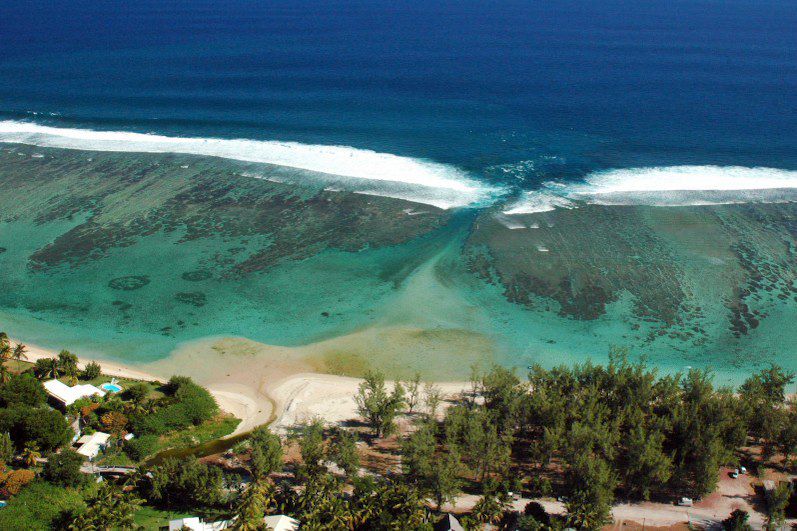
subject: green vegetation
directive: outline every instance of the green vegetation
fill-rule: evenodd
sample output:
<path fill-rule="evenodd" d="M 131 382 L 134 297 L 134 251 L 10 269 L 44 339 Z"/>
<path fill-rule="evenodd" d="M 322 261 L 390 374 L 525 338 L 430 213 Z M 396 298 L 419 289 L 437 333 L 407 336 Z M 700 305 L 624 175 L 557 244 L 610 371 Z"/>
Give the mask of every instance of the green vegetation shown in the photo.
<path fill-rule="evenodd" d="M 0 510 L 0 529 L 41 530 L 55 528 L 62 515 L 83 510 L 86 506 L 82 491 L 70 488 L 65 488 L 42 481 L 36 481 L 24 489 L 16 496 L 10 500 L 8 506 Z"/>
<path fill-rule="evenodd" d="M 478 501 L 460 520 L 468 530 L 490 525 L 500 529 L 600 529 L 609 522 L 615 499 L 669 501 L 685 496 L 700 498 L 715 490 L 720 468 L 744 463 L 788 471 L 797 452 L 797 407 L 785 398 L 795 376 L 774 365 L 751 376 L 737 391 L 713 386 L 710 372 L 698 370 L 660 377 L 642 361 L 631 362 L 623 349 L 613 349 L 608 366 L 533 367 L 525 380 L 507 368 L 474 369 L 469 390 L 447 403 L 441 415 L 442 396 L 435 386 L 421 386 L 420 377 L 390 386 L 382 373 L 369 372 L 354 397 L 364 426 L 327 428 L 318 420 L 299 427 L 285 440 L 262 426 L 223 457 L 207 460 L 194 457 L 167 458 L 153 466 L 143 465 L 122 479 L 108 479 L 99 486 L 81 471 L 82 457 L 66 447 L 72 434 L 66 417 L 79 419 L 86 432 L 102 429 L 113 436 L 99 463 L 134 464 L 167 448 L 195 446 L 230 433 L 239 421 L 221 414 L 212 396 L 189 378 L 175 375 L 166 385 L 129 381 L 123 393 L 78 401 L 64 414 L 46 406 L 41 384 L 30 372 L 72 379 L 78 376 L 74 356 L 65 350 L 46 367 L 31 366 L 23 375 L 10 371 L 0 380 L 0 494 L 11 499 L 8 507 L 0 511 L 0 529 L 122 529 L 159 527 L 167 519 L 187 514 L 232 520 L 232 529 L 261 530 L 263 516 L 281 511 L 300 520 L 304 528 L 322 530 L 431 529 L 444 506 L 466 494 Z M 784 481 L 767 492 L 766 515 L 769 530 L 782 526 L 793 492 Z M 548 514 L 538 502 L 528 503 L 522 515 L 511 508 L 516 492 L 530 498 L 558 496 L 564 503 L 564 514 Z M 750 530 L 748 513 L 735 511 L 721 523 L 726 530 Z M 13 355 L 14 349 L 4 347 L 0 335 L 0 352 Z M 121 437 L 132 430 L 137 436 L 127 442 Z"/>

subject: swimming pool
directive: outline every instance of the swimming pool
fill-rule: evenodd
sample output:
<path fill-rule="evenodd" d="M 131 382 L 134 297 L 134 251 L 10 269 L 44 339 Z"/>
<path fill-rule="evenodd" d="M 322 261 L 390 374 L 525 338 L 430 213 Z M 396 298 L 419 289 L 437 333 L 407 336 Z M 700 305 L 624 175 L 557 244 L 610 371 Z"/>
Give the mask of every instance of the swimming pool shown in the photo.
<path fill-rule="evenodd" d="M 121 391 L 122 389 L 120 386 L 114 383 L 106 383 L 101 385 L 101 388 L 112 393 L 117 393 Z"/>

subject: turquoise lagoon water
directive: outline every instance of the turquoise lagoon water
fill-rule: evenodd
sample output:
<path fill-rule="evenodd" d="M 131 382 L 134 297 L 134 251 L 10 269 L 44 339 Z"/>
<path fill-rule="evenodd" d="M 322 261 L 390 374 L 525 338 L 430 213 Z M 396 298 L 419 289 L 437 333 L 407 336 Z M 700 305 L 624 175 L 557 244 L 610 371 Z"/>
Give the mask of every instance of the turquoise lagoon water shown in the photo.
<path fill-rule="evenodd" d="M 797 181 L 797 61 L 797 11 L 789 0 L 758 0 L 482 2 L 478 1 L 322 2 L 142 2 L 132 4 L 9 2 L 0 9 L 0 182 L 0 327 L 29 342 L 140 363 L 163 358 L 179 346 L 206 337 L 242 336 L 268 344 L 300 346 L 376 327 L 429 331 L 430 341 L 408 347 L 407 364 L 421 368 L 428 358 L 453 355 L 469 332 L 486 360 L 517 367 L 604 359 L 610 345 L 626 345 L 666 371 L 711 366 L 723 381 L 733 381 L 772 361 L 797 369 L 794 290 Z M 451 378 L 467 374 L 466 364 L 451 361 Z"/>

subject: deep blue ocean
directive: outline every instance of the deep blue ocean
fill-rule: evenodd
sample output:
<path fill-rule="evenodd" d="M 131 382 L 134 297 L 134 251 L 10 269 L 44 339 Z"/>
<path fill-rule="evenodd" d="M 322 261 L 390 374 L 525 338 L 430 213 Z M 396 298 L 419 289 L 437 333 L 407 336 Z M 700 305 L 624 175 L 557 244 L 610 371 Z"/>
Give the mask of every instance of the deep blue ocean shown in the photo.
<path fill-rule="evenodd" d="M 797 4 L 792 0 L 534 0 L 286 1 L 14 1 L 0 2 L 0 117 L 55 126 L 159 133 L 169 135 L 288 140 L 305 143 L 345 145 L 454 164 L 479 176 L 525 187 L 547 177 L 579 177 L 594 169 L 687 164 L 739 165 L 797 169 Z"/>

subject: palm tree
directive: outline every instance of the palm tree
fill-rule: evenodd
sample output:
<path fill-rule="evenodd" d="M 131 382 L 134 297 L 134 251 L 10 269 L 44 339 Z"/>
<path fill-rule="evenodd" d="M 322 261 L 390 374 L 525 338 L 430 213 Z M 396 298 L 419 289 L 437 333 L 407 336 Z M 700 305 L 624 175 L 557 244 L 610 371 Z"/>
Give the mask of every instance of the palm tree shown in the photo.
<path fill-rule="evenodd" d="M 57 379 L 59 375 L 58 371 L 59 367 L 58 358 L 42 358 L 38 360 L 37 359 L 35 371 L 40 378 L 45 378 L 49 377 Z"/>
<path fill-rule="evenodd" d="M 27 360 L 28 358 L 25 352 L 27 348 L 23 343 L 19 343 L 13 348 L 12 358 L 18 362 L 23 360 Z"/>
<path fill-rule="evenodd" d="M 88 508 L 73 518 L 67 529 L 79 531 L 89 530 L 130 529 L 135 527 L 133 516 L 141 505 L 141 501 L 132 494 L 108 482 L 103 482 L 94 496 L 87 501 Z"/>
<path fill-rule="evenodd" d="M 6 360 L 10 358 L 12 350 L 10 343 L 7 336 L 4 332 L 0 332 L 0 359 Z"/>
<path fill-rule="evenodd" d="M 36 465 L 38 461 L 41 457 L 41 453 L 39 452 L 38 447 L 35 443 L 31 443 L 25 447 L 22 453 L 22 458 L 25 465 L 30 468 Z"/>
<path fill-rule="evenodd" d="M 9 369 L 6 365 L 4 359 L 0 359 L 0 383 L 7 383 L 11 377 L 11 373 Z"/>

